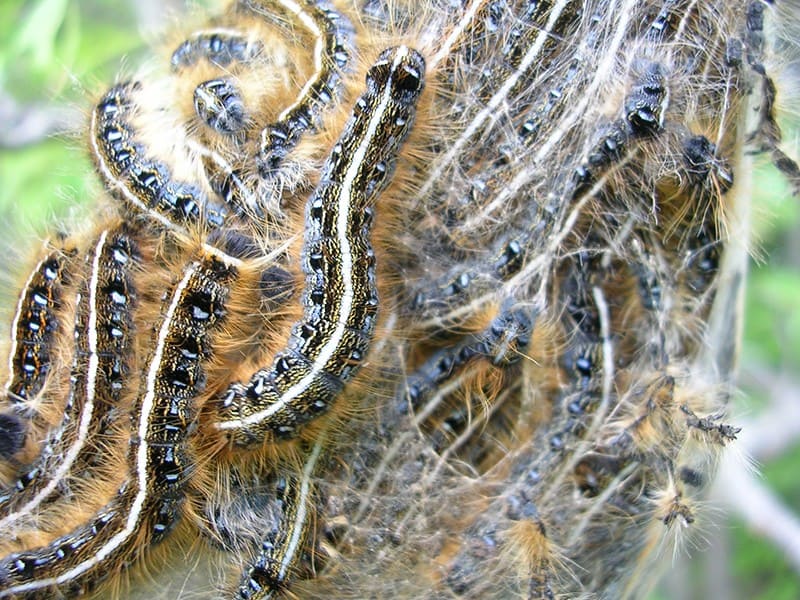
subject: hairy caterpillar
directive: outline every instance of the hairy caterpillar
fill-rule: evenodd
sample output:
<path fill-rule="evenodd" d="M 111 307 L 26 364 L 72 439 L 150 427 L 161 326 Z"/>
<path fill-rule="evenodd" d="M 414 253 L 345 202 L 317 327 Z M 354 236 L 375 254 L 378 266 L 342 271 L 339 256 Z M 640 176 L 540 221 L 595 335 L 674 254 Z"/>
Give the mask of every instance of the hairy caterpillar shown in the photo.
<path fill-rule="evenodd" d="M 2 447 L 11 505 L 28 510 L 2 547 L 0 597 L 71 596 L 164 552 L 234 562 L 230 577 L 202 574 L 190 587 L 179 568 L 150 568 L 160 597 L 217 596 L 222 585 L 228 597 L 479 597 L 638 596 L 648 583 L 652 551 L 678 526 L 704 518 L 694 508 L 721 448 L 735 438 L 736 428 L 722 422 L 736 342 L 715 324 L 735 321 L 736 290 L 722 282 L 740 281 L 734 213 L 747 197 L 737 178 L 747 171 L 748 105 L 761 102 L 758 140 L 781 161 L 772 116 L 774 91 L 762 62 L 764 6 L 693 2 L 471 0 L 456 9 L 448 2 L 336 2 L 241 0 L 168 50 L 162 73 L 145 72 L 101 96 L 89 119 L 89 148 L 108 193 L 101 198 L 93 241 L 79 240 L 70 259 L 69 303 L 49 270 L 37 265 L 18 296 L 9 341 L 8 384 L 43 403 L 44 424 L 13 409 L 20 393 L 7 391 L 0 431 L 11 441 Z M 100 281 L 121 281 L 96 242 L 122 220 L 141 254 L 127 284 L 138 300 L 118 315 L 131 325 L 130 358 L 141 376 L 128 372 L 105 425 L 85 411 L 90 447 L 109 452 L 108 467 L 85 461 L 67 474 L 74 492 L 55 494 L 40 515 L 13 488 L 31 461 L 21 450 L 59 427 L 50 416 L 69 404 L 69 386 L 48 386 L 45 379 L 89 381 L 101 352 L 89 339 L 106 317 L 86 326 L 82 314 L 101 316 L 80 294 Z M 41 484 L 55 489 L 61 474 L 48 465 Z M 77 386 L 79 412 L 89 407 L 87 386 Z M 61 334 L 41 339 L 28 325 L 34 323 Z M 763 98 L 747 97 L 753 81 L 763 85 Z M 52 464 L 70 464 L 69 444 Z M 204 549 L 198 531 L 222 552 Z M 75 321 L 79 336 L 62 335 Z"/>
<path fill-rule="evenodd" d="M 9 532 L 14 520 L 37 512 L 37 506 L 69 487 L 67 478 L 76 476 L 80 462 L 91 462 L 94 448 L 90 442 L 92 437 L 102 438 L 109 419 L 109 413 L 119 401 L 119 396 L 129 372 L 130 338 L 132 334 L 131 307 L 135 302 L 136 293 L 131 287 L 131 270 L 138 261 L 137 250 L 121 227 L 115 231 L 102 231 L 92 254 L 86 288 L 79 290 L 76 305 L 75 339 L 77 348 L 73 360 L 69 391 L 61 424 L 49 433 L 40 457 L 15 485 L 18 493 L 3 499 L 5 508 L 13 501 L 13 509 L 0 519 L 0 527 Z"/>
<path fill-rule="evenodd" d="M 240 385 L 230 388 L 224 402 L 219 430 L 234 430 L 237 444 L 250 444 L 264 438 L 260 430 L 269 429 L 282 437 L 292 437 L 297 426 L 327 409 L 329 403 L 352 376 L 367 353 L 373 332 L 378 302 L 374 268 L 374 255 L 368 238 L 374 199 L 391 177 L 395 155 L 414 121 L 414 105 L 421 91 L 424 63 L 420 54 L 405 47 L 384 51 L 367 75 L 367 93 L 356 101 L 356 112 L 323 168 L 320 184 L 306 207 L 306 230 L 303 251 L 303 269 L 306 275 L 306 289 L 303 294 L 304 319 L 293 326 L 288 348 L 277 355 L 271 369 L 256 372 L 247 387 Z M 237 419 L 225 419 L 228 414 L 238 415 Z"/>

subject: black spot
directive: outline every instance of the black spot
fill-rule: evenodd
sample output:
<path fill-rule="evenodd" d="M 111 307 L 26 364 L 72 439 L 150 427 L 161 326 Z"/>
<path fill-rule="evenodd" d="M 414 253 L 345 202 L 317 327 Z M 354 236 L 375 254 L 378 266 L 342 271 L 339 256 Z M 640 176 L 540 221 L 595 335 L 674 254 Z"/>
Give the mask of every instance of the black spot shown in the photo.
<path fill-rule="evenodd" d="M 744 48 L 742 41 L 736 38 L 732 38 L 727 41 L 725 53 L 725 63 L 729 66 L 735 68 L 741 66 L 742 62 L 743 62 Z"/>
<path fill-rule="evenodd" d="M 680 479 L 685 483 L 694 487 L 701 487 L 704 483 L 705 480 L 702 473 L 685 466 L 680 468 L 679 475 Z"/>
<path fill-rule="evenodd" d="M 170 182 L 161 189 L 158 196 L 158 202 L 161 208 L 171 213 L 182 221 L 198 221 L 201 216 L 201 209 L 202 203 L 200 190 L 189 184 Z"/>
<path fill-rule="evenodd" d="M 290 131 L 289 138 L 294 146 L 302 132 L 310 128 L 313 124 L 314 116 L 311 111 L 311 107 L 305 104 L 296 107 L 286 120 L 286 125 Z"/>
<path fill-rule="evenodd" d="M 166 184 L 169 180 L 169 172 L 163 164 L 153 161 L 145 161 L 141 162 L 132 162 L 128 171 L 128 178 L 134 191 L 148 207 L 155 207 L 161 200 L 161 196 Z"/>
<path fill-rule="evenodd" d="M 578 356 L 575 361 L 575 368 L 582 376 L 586 377 L 590 377 L 592 373 L 592 363 L 590 358 L 583 356 Z"/>
<path fill-rule="evenodd" d="M 189 336 L 184 338 L 176 346 L 181 357 L 183 360 L 193 361 L 197 360 L 200 354 L 201 350 L 198 340 L 194 337 Z"/>
<path fill-rule="evenodd" d="M 180 507 L 180 502 L 173 498 L 166 498 L 161 503 L 155 517 L 152 527 L 154 541 L 158 541 L 171 531 L 177 521 L 178 512 Z"/>
<path fill-rule="evenodd" d="M 521 265 L 522 246 L 518 240 L 512 238 L 504 247 L 500 256 L 495 262 L 493 266 L 497 275 L 505 278 L 518 271 Z"/>
<path fill-rule="evenodd" d="M 56 280 L 60 271 L 60 265 L 57 259 L 53 258 L 49 258 L 43 263 L 41 271 L 44 277 L 48 281 L 52 281 Z"/>
<path fill-rule="evenodd" d="M 203 290 L 199 290 L 188 293 L 185 301 L 190 315 L 192 319 L 203 322 L 208 320 L 219 318 L 224 314 L 224 310 L 211 294 Z"/>
<path fill-rule="evenodd" d="M 113 280 L 106 285 L 103 291 L 112 304 L 121 307 L 127 306 L 129 300 L 126 287 L 123 281 Z"/>
<path fill-rule="evenodd" d="M 167 375 L 168 380 L 171 385 L 178 390 L 186 390 L 192 387 L 194 380 L 194 369 L 192 369 L 187 365 L 176 365 Z"/>
<path fill-rule="evenodd" d="M 260 284 L 260 289 L 263 299 L 271 305 L 281 304 L 289 300 L 294 296 L 295 282 L 293 275 L 288 271 L 277 266 L 273 265 L 263 271 L 261 275 Z"/>
<path fill-rule="evenodd" d="M 8 414 L 0 414 L 0 458 L 9 459 L 15 454 L 22 449 L 25 439 L 26 428 L 23 420 L 14 415 Z"/>
<path fill-rule="evenodd" d="M 208 243 L 230 256 L 244 260 L 257 258 L 263 254 L 262 250 L 251 235 L 231 229 L 216 229 L 209 234 Z"/>
<path fill-rule="evenodd" d="M 113 145 L 122 140 L 127 138 L 127 130 L 121 126 L 116 124 L 109 124 L 104 129 L 101 135 L 105 142 L 113 147 Z"/>

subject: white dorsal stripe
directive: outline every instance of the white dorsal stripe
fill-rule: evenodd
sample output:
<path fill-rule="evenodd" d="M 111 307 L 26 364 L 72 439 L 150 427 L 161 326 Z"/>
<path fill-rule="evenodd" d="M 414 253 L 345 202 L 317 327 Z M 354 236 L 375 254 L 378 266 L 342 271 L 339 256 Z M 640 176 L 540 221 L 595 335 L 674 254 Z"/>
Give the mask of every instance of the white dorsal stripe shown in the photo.
<path fill-rule="evenodd" d="M 341 249 L 342 258 L 341 271 L 343 275 L 343 289 L 339 298 L 339 309 L 336 327 L 322 347 L 309 372 L 299 381 L 288 389 L 277 401 L 266 408 L 241 419 L 219 422 L 216 427 L 222 430 L 239 428 L 257 423 L 281 411 L 293 400 L 303 393 L 315 380 L 335 353 L 344 336 L 354 300 L 353 261 L 351 245 L 347 235 L 350 214 L 349 207 L 353 194 L 355 179 L 369 149 L 373 144 L 381 122 L 391 102 L 391 77 L 377 105 L 372 112 L 365 134 L 346 169 L 342 184 L 338 191 L 338 213 L 336 227 L 336 237 Z M 396 51 L 391 71 L 396 71 L 402 61 L 408 56 L 409 50 L 406 46 L 400 46 Z"/>
<path fill-rule="evenodd" d="M 305 101 L 305 97 L 312 86 L 320 79 L 323 68 L 323 58 L 324 46 L 323 33 L 314 19 L 304 8 L 292 0 L 278 0 L 277 2 L 294 15 L 311 33 L 315 37 L 314 56 L 314 63 L 315 73 L 305 84 L 295 102 L 290 105 L 280 113 L 278 120 L 284 120 L 290 112 Z"/>
<path fill-rule="evenodd" d="M 38 262 L 27 279 L 23 287 L 17 303 L 16 311 L 12 320 L 10 333 L 11 335 L 8 362 L 9 379 L 5 385 L 6 394 L 9 394 L 14 382 L 14 361 L 18 345 L 17 333 L 22 312 L 25 306 L 25 298 L 27 293 L 34 278 L 39 272 L 46 261 L 51 257 L 47 256 Z"/>
<path fill-rule="evenodd" d="M 68 475 L 79 454 L 86 444 L 90 425 L 94 415 L 94 402 L 99 363 L 97 329 L 97 293 L 99 282 L 100 258 L 106 243 L 108 231 L 103 231 L 95 248 L 88 293 L 89 316 L 87 326 L 88 363 L 86 377 L 86 396 L 80 419 L 78 434 L 56 470 L 45 487 L 18 510 L 7 515 L 0 521 L 0 528 L 6 527 L 12 522 L 29 513 L 50 495 L 53 491 Z"/>
<path fill-rule="evenodd" d="M 148 495 L 147 484 L 148 480 L 147 457 L 148 450 L 147 435 L 150 417 L 155 407 L 157 377 L 169 331 L 182 295 L 200 265 L 195 261 L 185 271 L 182 279 L 175 289 L 171 302 L 164 316 L 158 334 L 154 353 L 147 372 L 145 392 L 139 416 L 136 434 L 139 440 L 139 446 L 137 451 L 135 472 L 136 495 L 128 513 L 124 528 L 113 536 L 90 557 L 59 576 L 40 579 L 8 588 L 0 593 L 0 598 L 29 591 L 66 583 L 80 576 L 99 564 L 133 536 L 137 536 L 141 515 Z"/>
<path fill-rule="evenodd" d="M 308 510 L 308 499 L 311 488 L 311 479 L 322 448 L 323 439 L 318 439 L 315 443 L 311 453 L 304 466 L 299 495 L 295 500 L 297 504 L 297 511 L 291 526 L 291 535 L 281 558 L 279 580 L 285 579 L 291 566 L 295 561 L 295 557 L 300 547 L 306 525 Z"/>
<path fill-rule="evenodd" d="M 430 192 L 435 183 L 439 182 L 445 170 L 462 151 L 464 147 L 483 124 L 498 112 L 502 103 L 506 101 L 512 89 L 525 73 L 529 70 L 540 53 L 552 30 L 564 9 L 572 0 L 560 0 L 557 5 L 553 7 L 547 23 L 537 36 L 535 41 L 527 51 L 518 68 L 508 77 L 482 110 L 473 118 L 463 132 L 437 161 L 427 178 L 424 184 L 416 194 L 417 198 L 425 198 Z"/>
<path fill-rule="evenodd" d="M 474 19 L 480 8 L 488 4 L 487 0 L 473 0 L 467 10 L 463 15 L 434 56 L 429 67 L 431 71 L 434 71 L 440 62 L 449 55 L 453 47 L 459 38 Z"/>

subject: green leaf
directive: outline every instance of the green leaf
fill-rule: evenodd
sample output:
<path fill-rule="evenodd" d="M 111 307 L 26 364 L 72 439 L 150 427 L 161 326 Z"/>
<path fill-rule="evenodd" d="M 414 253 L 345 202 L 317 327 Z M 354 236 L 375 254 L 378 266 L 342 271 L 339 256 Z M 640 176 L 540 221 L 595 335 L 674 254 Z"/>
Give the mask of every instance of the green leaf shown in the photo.
<path fill-rule="evenodd" d="M 68 0 L 38 0 L 23 21 L 12 43 L 15 52 L 20 55 L 26 54 L 31 57 L 32 65 L 41 70 L 47 68 L 55 59 L 55 50 L 57 34 L 63 23 L 67 12 Z"/>

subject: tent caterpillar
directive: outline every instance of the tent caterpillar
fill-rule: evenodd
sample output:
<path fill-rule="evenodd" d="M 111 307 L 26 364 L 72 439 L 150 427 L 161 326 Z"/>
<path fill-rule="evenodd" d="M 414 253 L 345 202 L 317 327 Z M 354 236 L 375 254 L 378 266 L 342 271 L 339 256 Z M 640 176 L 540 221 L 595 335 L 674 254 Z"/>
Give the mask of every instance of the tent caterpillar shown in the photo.
<path fill-rule="evenodd" d="M 44 547 L 11 554 L 0 559 L 0 598 L 47 598 L 57 591 L 73 594 L 93 586 L 130 560 L 132 554 L 143 547 L 143 536 L 153 542 L 165 536 L 178 515 L 177 511 L 191 466 L 186 455 L 190 428 L 196 412 L 191 402 L 203 387 L 202 363 L 211 351 L 208 335 L 224 316 L 228 286 L 235 276 L 235 269 L 226 265 L 213 256 L 207 256 L 189 264 L 169 297 L 169 302 L 155 336 L 153 353 L 145 370 L 139 391 L 138 412 L 132 425 L 131 442 L 128 454 L 129 478 L 119 489 L 111 501 L 84 525 Z"/>
<path fill-rule="evenodd" d="M 6 399 L 13 404 L 31 400 L 41 390 L 48 372 L 50 363 L 49 357 L 51 345 L 59 327 L 56 315 L 61 295 L 63 270 L 66 257 L 62 251 L 58 250 L 49 254 L 34 267 L 20 294 L 11 326 L 11 342 L 8 359 L 9 363 L 8 368 L 9 378 L 5 385 Z"/>
<path fill-rule="evenodd" d="M 194 33 L 191 37 L 180 44 L 172 53 L 170 63 L 172 70 L 177 72 L 193 66 L 204 59 L 219 67 L 229 68 L 232 63 L 246 63 L 252 60 L 264 50 L 262 44 L 258 41 L 250 41 L 245 34 L 237 31 L 225 29 L 212 29 Z"/>
<path fill-rule="evenodd" d="M 701 520 L 691 501 L 713 474 L 708 457 L 736 433 L 715 419 L 726 401 L 717 390 L 732 368 L 710 340 L 710 321 L 735 325 L 734 300 L 724 298 L 736 235 L 728 237 L 746 171 L 743 122 L 754 81 L 763 83 L 764 136 L 772 136 L 775 92 L 761 62 L 764 7 L 715 2 L 670 1 L 364 0 L 241 0 L 168 47 L 161 73 L 151 69 L 111 88 L 91 113 L 89 150 L 110 193 L 102 195 L 87 231 L 112 234 L 120 224 L 140 252 L 128 286 L 118 275 L 123 271 L 88 234 L 65 263 L 61 302 L 51 301 L 43 323 L 58 323 L 60 334 L 49 341 L 29 338 L 38 355 L 58 351 L 58 385 L 51 392 L 45 368 L 35 369 L 30 391 L 65 413 L 63 424 L 27 436 L 54 454 L 29 492 L 13 489 L 28 467 L 16 456 L 6 462 L 9 504 L 0 509 L 11 529 L 0 559 L 0 596 L 79 595 L 109 574 L 100 594 L 118 595 L 131 565 L 149 561 L 156 595 L 142 583 L 129 591 L 147 597 L 217 597 L 223 584 L 229 597 L 364 598 L 615 596 L 644 588 L 645 559 L 675 523 Z M 87 412 L 87 433 L 74 433 L 95 372 L 95 397 L 118 383 L 111 435 Z M 17 386 L 32 284 L 28 283 L 8 311 L 13 320 L 8 380 Z M 106 284 L 137 302 L 131 309 L 90 308 L 89 291 Z M 130 355 L 99 336 L 107 313 L 130 323 Z M 0 452 L 10 453 L 24 424 L 11 406 L 0 422 Z M 31 522 L 8 514 L 44 488 L 61 481 Z M 115 371 L 115 354 L 145 373 L 141 381 L 121 365 L 106 383 L 99 373 Z M 74 439 L 103 452 L 94 462 L 84 461 Z M 215 575 L 229 559 L 238 570 L 225 585 Z M 717 328 L 719 347 L 732 347 L 733 327 Z M 222 552 L 196 567 L 207 554 L 198 532 Z M 171 567 L 159 559 L 186 548 Z M 73 321 L 78 337 L 63 334 Z"/>
<path fill-rule="evenodd" d="M 119 194 L 122 200 L 130 204 L 134 210 L 146 214 L 155 222 L 173 231 L 182 231 L 186 223 L 201 223 L 210 228 L 222 227 L 227 213 L 222 206 L 217 205 L 203 197 L 198 189 L 192 185 L 172 181 L 168 167 L 160 162 L 150 160 L 143 152 L 143 147 L 135 141 L 134 134 L 129 123 L 130 113 L 134 108 L 132 95 L 142 88 L 140 83 L 130 82 L 118 85 L 109 90 L 96 107 L 92 115 L 90 139 L 98 170 L 109 186 L 112 194 Z"/>
<path fill-rule="evenodd" d="M 32 425 L 38 428 L 41 415 L 38 399 L 50 376 L 54 349 L 58 336 L 62 334 L 63 321 L 58 313 L 63 301 L 64 288 L 68 285 L 72 259 L 76 250 L 67 246 L 51 251 L 36 264 L 20 291 L 10 329 L 10 343 L 8 351 L 8 378 L 5 385 L 5 398 L 0 426 L 0 435 L 3 439 L 0 449 L 0 458 L 14 461 L 17 454 L 23 449 Z M 4 506 L 8 500 L 8 494 L 0 493 L 0 506 Z"/>
<path fill-rule="evenodd" d="M 315 71 L 302 88 L 296 100 L 281 112 L 276 122 L 264 128 L 261 134 L 261 143 L 256 162 L 260 176 L 267 178 L 273 175 L 286 155 L 297 143 L 304 132 L 314 126 L 320 111 L 331 104 L 336 94 L 342 73 L 347 67 L 350 57 L 351 36 L 349 22 L 340 12 L 319 2 L 310 0 L 274 0 L 275 4 L 292 15 L 314 38 L 313 58 Z M 253 11 L 260 12 L 260 8 L 252 7 Z"/>
<path fill-rule="evenodd" d="M 356 101 L 354 114 L 322 170 L 319 186 L 307 203 L 302 265 L 306 276 L 306 288 L 303 294 L 304 319 L 295 324 L 286 349 L 277 354 L 271 368 L 259 370 L 247 384 L 233 384 L 221 402 L 219 430 L 228 432 L 238 445 L 248 445 L 260 442 L 269 430 L 281 437 L 293 437 L 300 425 L 326 410 L 366 356 L 372 336 L 378 304 L 374 270 L 374 256 L 369 239 L 372 206 L 381 189 L 389 183 L 395 157 L 414 122 L 414 108 L 423 87 L 424 59 L 415 51 L 403 46 L 383 52 L 367 75 L 367 92 Z"/>
<path fill-rule="evenodd" d="M 103 436 L 108 413 L 115 408 L 127 376 L 133 331 L 132 314 L 135 298 L 130 271 L 137 259 L 135 245 L 121 229 L 114 231 L 105 230 L 101 233 L 89 258 L 91 262 L 85 289 L 81 289 L 76 307 L 75 341 L 76 348 L 63 420 L 49 435 L 39 458 L 16 483 L 17 492 L 9 513 L 7 504 L 3 504 L 4 514 L 0 519 L 0 530 L 11 531 L 10 525 L 14 520 L 34 516 L 39 505 L 52 500 L 52 496 L 65 494 L 69 477 L 75 477 L 81 462 L 87 462 L 95 449 L 90 440 Z"/>

